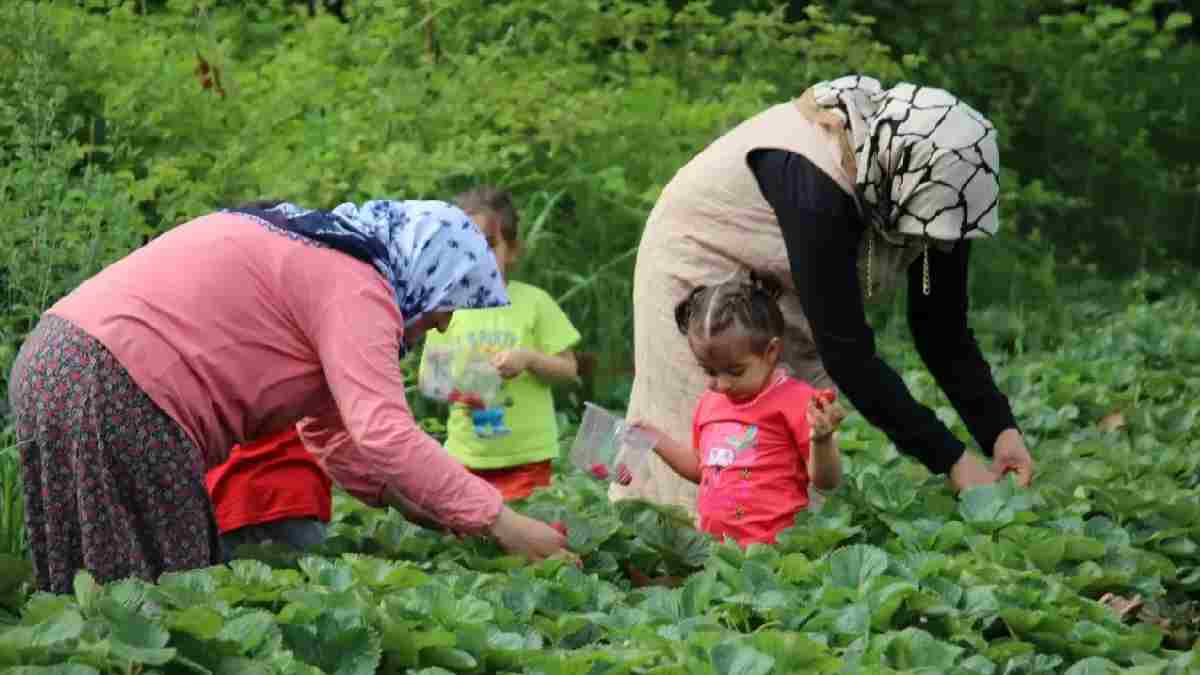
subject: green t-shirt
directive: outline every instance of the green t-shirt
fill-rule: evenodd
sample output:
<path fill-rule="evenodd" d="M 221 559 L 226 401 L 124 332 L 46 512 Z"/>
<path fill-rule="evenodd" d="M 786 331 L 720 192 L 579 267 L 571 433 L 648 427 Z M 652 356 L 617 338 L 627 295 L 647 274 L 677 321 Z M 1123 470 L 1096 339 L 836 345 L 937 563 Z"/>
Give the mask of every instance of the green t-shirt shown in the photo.
<path fill-rule="evenodd" d="M 468 408 L 460 403 L 452 405 L 447 427 L 446 450 L 466 466 L 475 469 L 503 468 L 555 458 L 559 455 L 558 430 L 551 387 L 537 376 L 527 371 L 502 383 L 499 399 L 504 409 L 504 423 L 512 432 L 505 436 L 478 437 Z M 509 281 L 507 288 L 511 306 L 489 309 L 456 311 L 445 333 L 431 331 L 426 334 L 426 347 L 452 346 L 458 349 L 476 349 L 491 353 L 519 348 L 554 354 L 570 349 L 580 341 L 581 335 L 551 296 L 542 289 L 516 281 Z M 422 375 L 428 365 L 424 356 L 421 365 Z"/>

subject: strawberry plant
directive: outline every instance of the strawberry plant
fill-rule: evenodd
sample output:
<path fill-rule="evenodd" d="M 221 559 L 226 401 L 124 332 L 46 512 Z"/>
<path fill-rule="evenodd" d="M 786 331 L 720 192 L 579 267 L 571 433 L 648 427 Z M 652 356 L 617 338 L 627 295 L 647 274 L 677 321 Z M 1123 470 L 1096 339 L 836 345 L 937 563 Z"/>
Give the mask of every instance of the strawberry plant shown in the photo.
<path fill-rule="evenodd" d="M 553 559 L 531 564 L 507 555 L 490 541 L 435 532 L 337 494 L 327 542 L 306 554 L 267 547 L 247 548 L 233 564 L 163 576 L 156 585 L 131 579 L 102 586 L 81 572 L 73 596 L 30 594 L 28 563 L 20 557 L 0 558 L 0 665 L 19 673 L 587 673 L 902 673 L 1186 673 L 1200 667 L 1194 653 L 1200 586 L 1200 458 L 1191 450 L 1200 439 L 1200 348 L 1190 328 L 1200 317 L 1200 292 L 1180 288 L 1153 302 L 1074 302 L 1065 309 L 1094 327 L 1086 339 L 1060 339 L 1054 349 L 1020 353 L 995 351 L 995 373 L 1009 395 L 1039 464 L 1034 487 L 1022 490 L 1012 477 L 956 496 L 852 413 L 839 432 L 847 480 L 815 510 L 802 513 L 774 546 L 739 547 L 696 531 L 691 515 L 678 508 L 607 499 L 607 484 L 573 468 L 558 471 L 552 484 L 514 506 L 558 528 L 577 559 Z M 884 340 L 881 345 L 916 394 L 965 438 L 967 432 L 907 344 Z M 985 338 L 991 329 L 986 314 L 975 328 Z"/>

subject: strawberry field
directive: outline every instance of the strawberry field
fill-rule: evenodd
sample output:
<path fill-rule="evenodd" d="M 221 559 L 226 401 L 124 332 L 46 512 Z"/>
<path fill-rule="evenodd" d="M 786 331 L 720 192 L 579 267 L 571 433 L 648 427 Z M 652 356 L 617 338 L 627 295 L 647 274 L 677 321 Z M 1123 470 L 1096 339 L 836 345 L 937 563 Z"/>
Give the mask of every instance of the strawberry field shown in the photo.
<path fill-rule="evenodd" d="M 0 671 L 20 675 L 457 673 L 763 675 L 768 673 L 1161 674 L 1200 672 L 1200 389 L 1200 288 L 1190 271 L 1200 259 L 1200 154 L 1197 26 L 1181 0 L 1121 3 L 1027 0 L 932 1 L 632 0 L 321 0 L 5 0 L 0 3 L 0 425 Z M 598 358 L 594 379 L 558 396 L 566 452 L 587 399 L 618 412 L 628 400 L 633 262 L 645 218 L 673 173 L 723 130 L 818 81 L 849 72 L 944 86 L 985 110 L 1001 132 L 1003 229 L 971 262 L 972 326 L 1029 442 L 1038 473 L 1030 490 L 1003 483 L 955 495 L 852 412 L 838 433 L 847 479 L 817 510 L 801 514 L 777 546 L 740 549 L 697 534 L 686 515 L 644 503 L 609 503 L 603 483 L 560 460 L 553 485 L 516 507 L 565 528 L 581 566 L 559 559 L 528 565 L 482 540 L 437 533 L 338 495 L 328 543 L 306 555 L 260 547 L 228 566 L 101 586 L 82 573 L 70 595 L 35 594 L 30 587 L 18 461 L 4 398 L 11 360 L 44 309 L 87 277 L 180 222 L 247 199 L 278 197 L 317 207 L 382 197 L 443 199 L 481 181 L 509 187 L 522 214 L 523 255 L 515 277 L 547 289 L 582 331 L 584 351 Z M 970 436 L 911 349 L 901 301 L 870 316 L 886 359 L 963 440 Z M 429 431 L 444 432 L 444 408 L 414 392 L 409 401 Z"/>
<path fill-rule="evenodd" d="M 503 555 L 490 542 L 436 533 L 339 495 L 329 542 L 310 556 L 264 546 L 234 564 L 165 576 L 156 584 L 131 581 L 99 586 L 86 573 L 77 576 L 74 596 L 28 595 L 26 562 L 6 557 L 1 578 L 7 625 L 0 629 L 0 662 L 14 673 L 338 673 L 465 673 L 763 675 L 770 673 L 1186 673 L 1200 668 L 1195 644 L 1200 584 L 1200 461 L 1197 449 L 1200 378 L 1200 294 L 1160 281 L 1080 287 L 1048 319 L 999 308 L 978 313 L 974 324 L 1033 447 L 1038 474 L 1029 491 L 1003 483 L 955 495 L 916 464 L 898 456 L 884 439 L 854 414 L 840 432 L 848 479 L 817 511 L 803 514 L 777 545 L 739 549 L 698 534 L 682 514 L 638 502 L 609 503 L 602 483 L 564 464 L 552 486 L 523 503 L 521 511 L 565 523 L 582 567 L 557 559 L 531 565 Z M 922 400 L 937 403 L 939 394 L 894 325 L 881 332 L 885 349 Z M 950 408 L 938 408 L 961 436 L 966 433 Z"/>

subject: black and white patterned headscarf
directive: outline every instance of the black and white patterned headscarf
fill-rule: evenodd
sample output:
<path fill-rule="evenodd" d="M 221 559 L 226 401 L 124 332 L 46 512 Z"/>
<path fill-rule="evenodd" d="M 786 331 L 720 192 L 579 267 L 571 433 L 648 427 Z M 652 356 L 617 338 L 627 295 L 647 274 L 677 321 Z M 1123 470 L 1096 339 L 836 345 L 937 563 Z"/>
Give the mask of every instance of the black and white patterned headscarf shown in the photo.
<path fill-rule="evenodd" d="M 998 231 L 999 159 L 995 127 L 977 111 L 944 90 L 903 82 L 885 91 L 876 79 L 858 74 L 816 84 L 810 90 L 816 106 L 841 118 L 855 155 L 857 199 L 871 230 L 862 239 L 857 265 L 865 299 L 884 299 L 896 288 L 910 265 L 924 253 L 924 294 L 931 292 L 928 246 L 945 248 L 960 240 L 992 236 Z"/>
<path fill-rule="evenodd" d="M 998 231 L 999 159 L 995 128 L 982 114 L 944 90 L 904 83 L 885 90 L 876 79 L 856 74 L 816 84 L 812 89 L 816 105 L 840 114 L 847 125 L 857 162 L 856 190 L 865 215 L 886 238 L 891 234 L 926 237 L 943 242 L 994 235 Z"/>

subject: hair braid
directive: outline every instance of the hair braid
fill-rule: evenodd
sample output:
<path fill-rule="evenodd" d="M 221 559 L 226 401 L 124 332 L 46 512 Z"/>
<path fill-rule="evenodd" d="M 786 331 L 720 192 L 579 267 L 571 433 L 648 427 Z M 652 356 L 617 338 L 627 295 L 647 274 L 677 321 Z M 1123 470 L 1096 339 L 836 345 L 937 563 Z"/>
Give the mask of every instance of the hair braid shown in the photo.
<path fill-rule="evenodd" d="M 748 281 L 734 280 L 711 286 L 697 286 L 675 308 L 676 325 L 682 334 L 708 339 L 732 329 L 740 330 L 751 339 L 751 346 L 757 352 L 765 351 L 771 340 L 783 335 L 784 321 L 777 301 L 782 289 L 775 280 L 752 272 Z"/>

